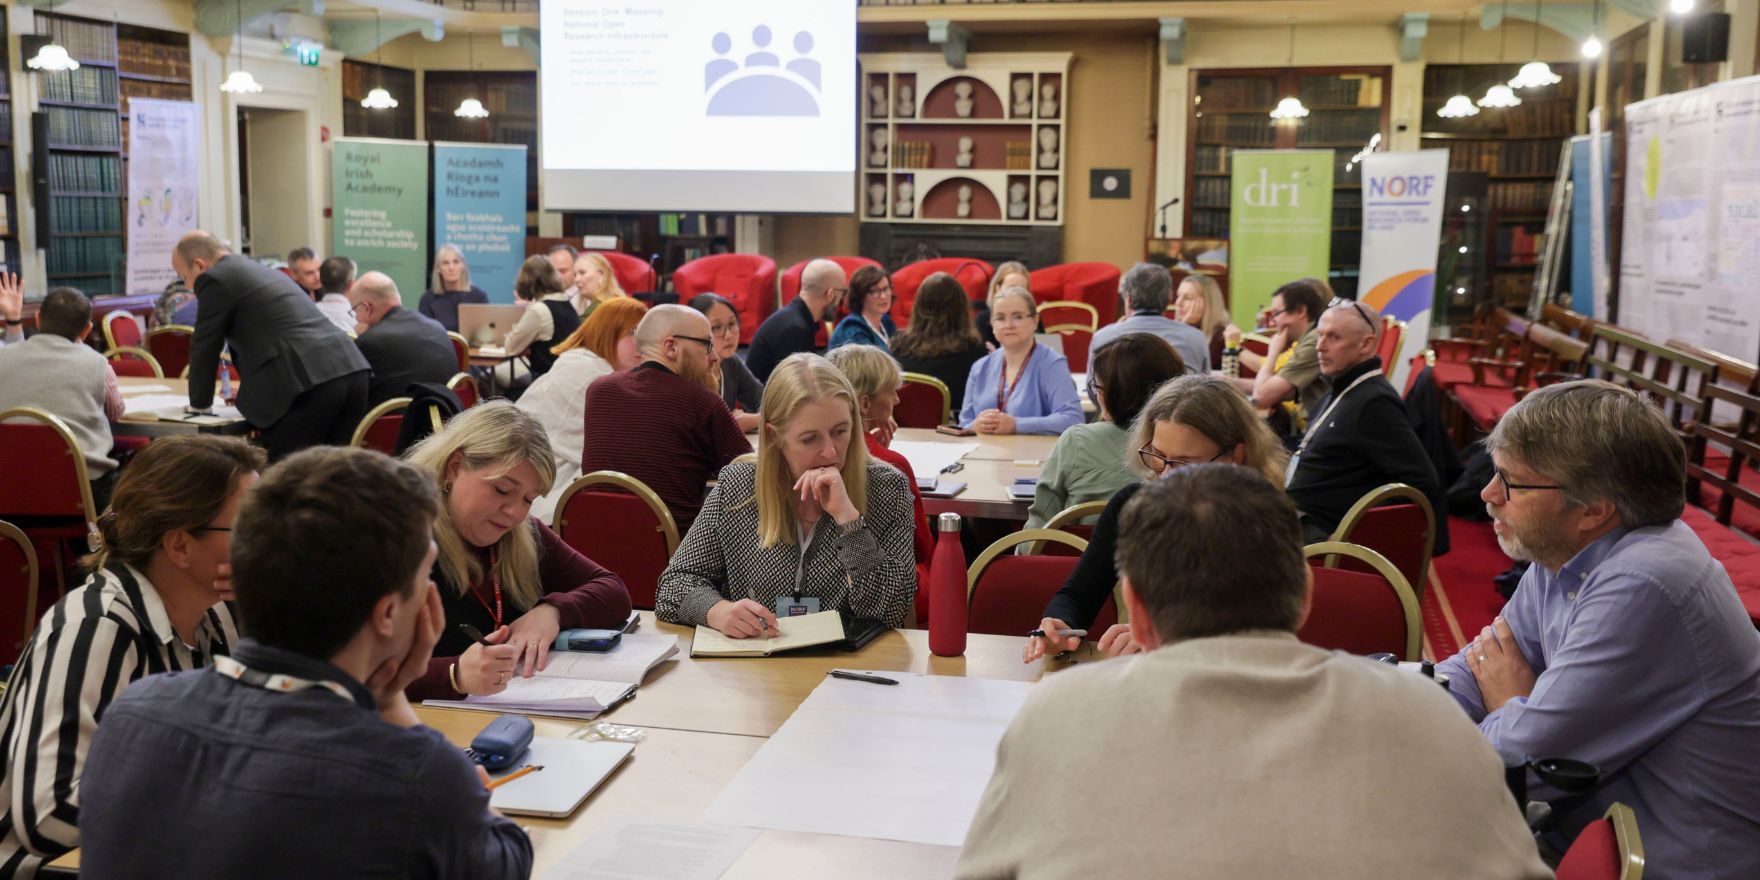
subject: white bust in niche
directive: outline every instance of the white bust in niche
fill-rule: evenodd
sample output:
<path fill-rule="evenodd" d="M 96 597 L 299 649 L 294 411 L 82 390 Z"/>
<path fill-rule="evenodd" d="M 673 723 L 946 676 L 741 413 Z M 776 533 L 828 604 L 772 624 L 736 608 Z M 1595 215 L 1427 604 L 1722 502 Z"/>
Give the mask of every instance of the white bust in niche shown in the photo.
<path fill-rule="evenodd" d="M 871 216 L 884 216 L 886 208 L 886 185 L 881 182 L 873 182 L 868 185 L 868 202 L 867 213 Z"/>
<path fill-rule="evenodd" d="M 1028 194 L 1028 185 L 1020 180 L 1009 184 L 1008 215 L 1010 219 L 1017 220 L 1027 219 L 1029 209 Z"/>
<path fill-rule="evenodd" d="M 972 115 L 974 104 L 972 97 L 973 87 L 969 81 L 960 81 L 955 83 L 954 89 L 956 97 L 954 106 L 956 117 L 967 118 Z"/>
<path fill-rule="evenodd" d="M 897 198 L 894 208 L 894 215 L 900 217 L 910 217 L 914 215 L 914 184 L 907 178 L 896 185 Z"/>
<path fill-rule="evenodd" d="M 1056 220 L 1058 215 L 1057 196 L 1058 186 L 1056 181 L 1052 179 L 1043 179 L 1038 184 L 1038 207 L 1037 211 L 1039 219 L 1048 220 Z"/>
<path fill-rule="evenodd" d="M 956 166 L 960 168 L 970 168 L 974 160 L 974 143 L 972 138 L 968 136 L 963 136 L 958 139 L 958 151 L 955 158 Z"/>
<path fill-rule="evenodd" d="M 956 213 L 959 218 L 967 218 L 971 216 L 973 191 L 971 185 L 962 184 L 957 189 L 958 200 Z"/>
<path fill-rule="evenodd" d="M 1045 82 L 1040 86 L 1039 115 L 1043 118 L 1053 118 L 1057 116 L 1059 108 L 1058 104 L 1057 85 L 1053 82 Z"/>
<path fill-rule="evenodd" d="M 1038 161 L 1038 167 L 1042 169 L 1054 169 L 1058 167 L 1059 155 L 1058 151 L 1059 143 L 1058 129 L 1051 127 L 1041 127 L 1037 135 L 1040 149 Z"/>
<path fill-rule="evenodd" d="M 1033 108 L 1032 95 L 1032 82 L 1028 79 L 1023 78 L 1014 80 L 1012 84 L 1013 101 L 1012 106 L 1013 115 L 1019 117 L 1031 116 Z"/>
<path fill-rule="evenodd" d="M 908 83 L 898 85 L 897 94 L 896 115 L 900 117 L 914 117 L 914 87 Z"/>
<path fill-rule="evenodd" d="M 870 104 L 870 116 L 877 117 L 883 117 L 887 115 L 889 105 L 886 87 L 881 84 L 874 84 L 869 88 Z"/>
<path fill-rule="evenodd" d="M 875 167 L 886 167 L 888 159 L 888 134 L 886 128 L 873 128 L 870 135 L 870 152 L 868 158 L 868 165 Z"/>

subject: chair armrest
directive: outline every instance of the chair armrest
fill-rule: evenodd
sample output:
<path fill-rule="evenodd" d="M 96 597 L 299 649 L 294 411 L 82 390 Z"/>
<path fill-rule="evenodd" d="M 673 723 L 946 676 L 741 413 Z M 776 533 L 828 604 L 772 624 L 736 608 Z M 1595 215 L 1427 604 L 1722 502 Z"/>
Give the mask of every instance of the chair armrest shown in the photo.
<path fill-rule="evenodd" d="M 1488 344 L 1480 340 L 1456 338 L 1438 338 L 1430 341 L 1430 347 L 1436 354 L 1438 361 L 1451 362 L 1459 362 L 1477 354 Z"/>
<path fill-rule="evenodd" d="M 1495 370 L 1508 375 L 1512 387 L 1521 384 L 1518 380 L 1523 370 L 1527 369 L 1527 365 L 1524 361 L 1514 360 L 1509 361 L 1484 358 L 1470 358 L 1467 363 L 1472 367 L 1475 385 L 1486 385 L 1486 370 Z"/>

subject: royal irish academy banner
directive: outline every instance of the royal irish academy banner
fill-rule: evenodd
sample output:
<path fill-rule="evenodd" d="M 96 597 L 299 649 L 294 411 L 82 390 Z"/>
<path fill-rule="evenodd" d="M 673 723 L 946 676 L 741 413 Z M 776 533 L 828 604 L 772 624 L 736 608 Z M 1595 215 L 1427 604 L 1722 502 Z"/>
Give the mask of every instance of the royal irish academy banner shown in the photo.
<path fill-rule="evenodd" d="M 526 194 L 527 148 L 523 145 L 484 145 L 435 142 L 434 149 L 434 253 L 445 243 L 457 246 L 465 259 L 474 285 L 486 291 L 494 302 L 513 302 L 513 285 L 523 256 L 526 225 Z M 572 284 L 572 279 L 562 279 L 565 285 Z"/>
<path fill-rule="evenodd" d="M 182 234 L 198 227 L 198 111 L 195 103 L 137 98 L 130 100 L 130 134 L 126 208 L 124 214 L 127 237 L 127 275 L 125 291 L 131 294 L 158 293 L 176 279 L 169 256 Z"/>
<path fill-rule="evenodd" d="M 398 286 L 405 307 L 416 308 L 427 285 L 428 263 L 426 244 L 428 189 L 428 145 L 424 142 L 345 137 L 335 139 L 332 157 L 332 253 L 354 259 L 360 273 L 377 270 L 390 276 Z"/>
<path fill-rule="evenodd" d="M 1413 152 L 1374 152 L 1364 157 L 1362 174 L 1363 186 L 1362 242 L 1358 300 L 1406 324 L 1394 362 L 1383 366 L 1397 388 L 1403 386 L 1410 356 L 1425 349 L 1435 292 L 1436 268 L 1448 168 L 1448 150 L 1429 150 Z"/>
<path fill-rule="evenodd" d="M 1327 150 L 1237 150 L 1232 153 L 1232 184 L 1229 274 L 1231 309 L 1236 325 L 1252 328 L 1256 311 L 1268 303 L 1273 292 L 1284 283 L 1303 277 L 1326 278 L 1328 273 L 1332 215 L 1333 153 Z"/>

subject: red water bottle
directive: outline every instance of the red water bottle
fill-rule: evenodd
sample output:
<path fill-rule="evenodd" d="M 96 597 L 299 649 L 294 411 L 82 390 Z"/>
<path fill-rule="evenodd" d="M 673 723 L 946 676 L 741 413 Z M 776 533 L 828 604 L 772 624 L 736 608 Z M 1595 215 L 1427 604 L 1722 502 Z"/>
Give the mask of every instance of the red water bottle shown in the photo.
<path fill-rule="evenodd" d="M 941 656 L 962 656 L 966 645 L 968 615 L 967 570 L 960 538 L 961 517 L 954 513 L 942 513 L 937 520 L 939 533 L 931 564 L 929 608 L 929 643 L 932 653 Z"/>

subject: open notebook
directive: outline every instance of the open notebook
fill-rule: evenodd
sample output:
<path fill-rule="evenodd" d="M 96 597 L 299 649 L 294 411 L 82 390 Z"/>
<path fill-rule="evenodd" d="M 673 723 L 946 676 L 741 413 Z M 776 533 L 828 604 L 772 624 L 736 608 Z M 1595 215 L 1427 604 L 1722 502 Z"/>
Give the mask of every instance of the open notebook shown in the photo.
<path fill-rule="evenodd" d="M 605 653 L 579 652 L 550 652 L 546 667 L 529 678 L 516 675 L 502 692 L 492 695 L 471 695 L 462 700 L 426 700 L 425 705 L 466 709 L 590 719 L 631 696 L 649 671 L 678 652 L 677 636 L 661 634 L 625 634 L 617 648 Z"/>
<path fill-rule="evenodd" d="M 692 657 L 762 657 L 793 650 L 843 642 L 846 635 L 840 614 L 835 609 L 811 614 L 778 618 L 780 634 L 768 639 L 733 639 L 708 626 L 697 626 L 690 651 Z"/>

